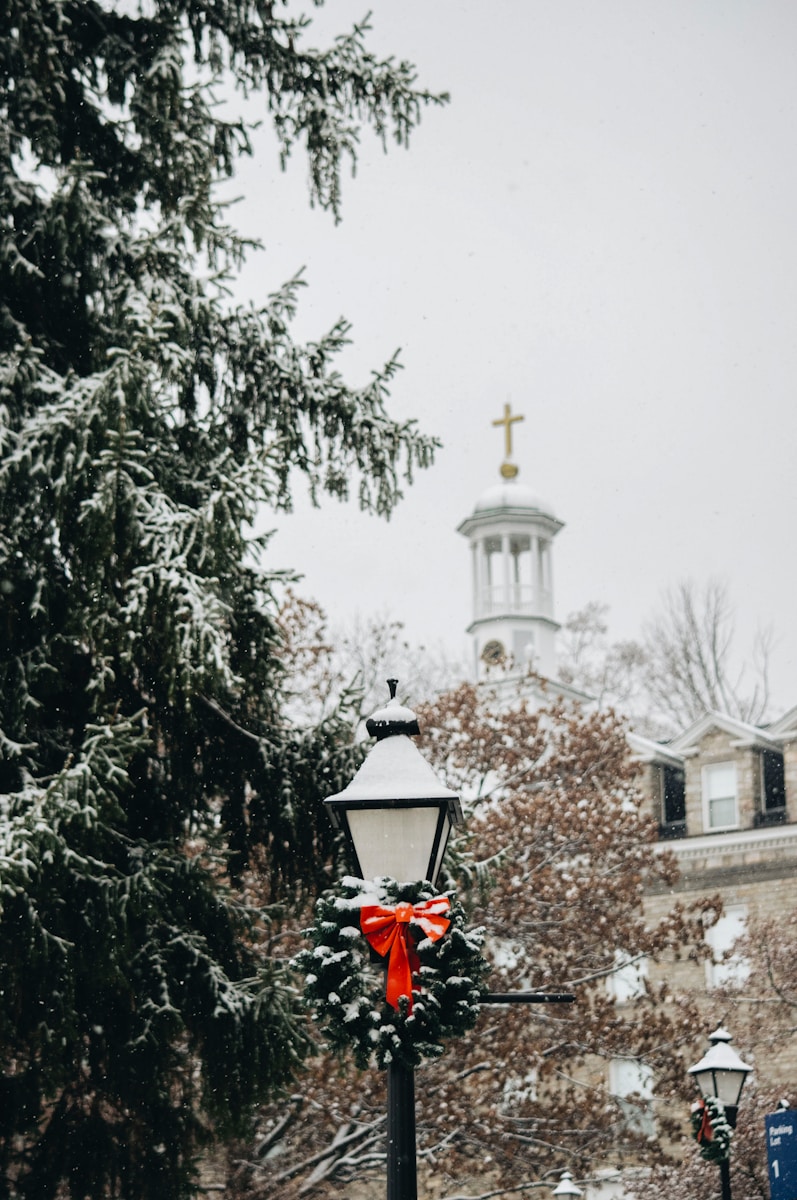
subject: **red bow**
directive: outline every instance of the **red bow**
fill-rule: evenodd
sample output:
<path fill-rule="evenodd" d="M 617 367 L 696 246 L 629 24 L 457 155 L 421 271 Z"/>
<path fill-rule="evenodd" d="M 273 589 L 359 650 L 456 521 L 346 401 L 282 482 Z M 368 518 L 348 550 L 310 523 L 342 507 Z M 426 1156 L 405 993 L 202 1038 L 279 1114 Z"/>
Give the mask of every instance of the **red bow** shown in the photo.
<path fill-rule="evenodd" d="M 394 907 L 364 906 L 361 910 L 361 929 L 370 945 L 383 957 L 389 954 L 387 977 L 386 999 L 391 1006 L 398 1010 L 399 996 L 406 995 L 409 1000 L 408 1014 L 412 1012 L 412 973 L 419 970 L 420 962 L 410 935 L 409 925 L 411 921 L 421 926 L 427 936 L 433 941 L 439 940 L 449 927 L 450 921 L 442 914 L 450 909 L 450 901 L 445 897 L 439 897 L 414 905 L 403 901 Z"/>
<path fill-rule="evenodd" d="M 713 1133 L 708 1106 L 706 1105 L 704 1099 L 698 1102 L 697 1110 L 701 1112 L 701 1121 L 696 1136 L 697 1144 L 702 1144 L 707 1143 L 713 1140 Z"/>

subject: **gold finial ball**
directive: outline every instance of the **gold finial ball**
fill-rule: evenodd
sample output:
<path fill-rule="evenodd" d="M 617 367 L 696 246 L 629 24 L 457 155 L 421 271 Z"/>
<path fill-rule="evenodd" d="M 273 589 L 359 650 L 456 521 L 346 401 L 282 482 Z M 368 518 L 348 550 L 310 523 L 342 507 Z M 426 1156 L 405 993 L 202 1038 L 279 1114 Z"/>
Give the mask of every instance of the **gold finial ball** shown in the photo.
<path fill-rule="evenodd" d="M 518 475 L 519 469 L 516 465 L 508 462 L 503 462 L 500 468 L 500 474 L 505 479 L 513 479 Z"/>

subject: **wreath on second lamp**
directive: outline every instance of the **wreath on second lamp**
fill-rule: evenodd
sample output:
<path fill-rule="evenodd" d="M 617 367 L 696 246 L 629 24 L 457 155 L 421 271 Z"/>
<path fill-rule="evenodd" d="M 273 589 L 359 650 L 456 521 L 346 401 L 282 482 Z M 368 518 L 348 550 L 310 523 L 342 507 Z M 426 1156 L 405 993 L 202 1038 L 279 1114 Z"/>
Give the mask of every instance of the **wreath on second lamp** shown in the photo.
<path fill-rule="evenodd" d="M 731 1141 L 733 1132 L 721 1101 L 713 1097 L 697 1101 L 692 1107 L 691 1114 L 692 1133 L 700 1148 L 701 1157 L 711 1162 L 722 1162 L 729 1158 Z"/>
<path fill-rule="evenodd" d="M 441 1056 L 446 1038 L 461 1036 L 475 1025 L 485 989 L 482 982 L 490 967 L 480 952 L 484 939 L 483 929 L 465 929 L 465 911 L 453 895 L 437 896 L 430 884 L 399 884 L 387 878 L 370 884 L 347 876 L 317 900 L 314 924 L 304 932 L 313 944 L 294 958 L 295 965 L 305 973 L 305 1000 L 313 1007 L 331 1048 L 339 1054 L 350 1050 L 359 1068 L 375 1065 L 383 1069 L 395 1061 L 413 1069 L 423 1059 Z M 412 971 L 411 995 L 404 991 L 395 998 L 396 1008 L 386 998 L 386 963 L 388 987 L 396 994 L 396 964 L 384 946 L 392 938 L 398 921 L 408 930 L 409 967 Z M 360 919 L 366 919 L 366 928 L 379 930 L 368 941 Z M 378 958 L 371 945 L 378 945 L 385 958 Z M 395 952 L 399 958 L 403 952 L 400 945 Z"/>

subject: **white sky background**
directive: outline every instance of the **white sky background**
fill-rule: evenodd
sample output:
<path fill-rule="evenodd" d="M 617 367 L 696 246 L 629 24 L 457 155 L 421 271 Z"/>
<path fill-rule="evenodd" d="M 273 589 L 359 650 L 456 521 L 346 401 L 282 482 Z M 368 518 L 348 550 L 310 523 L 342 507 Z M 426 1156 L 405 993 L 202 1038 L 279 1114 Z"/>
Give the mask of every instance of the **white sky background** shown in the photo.
<path fill-rule="evenodd" d="M 318 512 L 301 500 L 293 517 L 275 519 L 271 563 L 304 572 L 303 593 L 321 601 L 333 625 L 347 624 L 356 612 L 401 619 L 410 639 L 466 657 L 471 603 L 468 543 L 454 531 L 484 489 L 498 481 L 504 434 L 490 425 L 508 400 L 526 418 L 513 432 L 521 481 L 540 493 L 566 523 L 554 546 L 555 607 L 559 619 L 592 600 L 608 603 L 613 638 L 636 637 L 669 583 L 726 578 L 736 605 L 740 642 L 767 624 L 776 632 L 775 697 L 779 711 L 797 702 L 797 622 L 794 617 L 797 410 L 797 6 L 790 0 L 446 0 L 374 0 L 369 44 L 376 53 L 414 61 L 422 85 L 452 94 L 448 107 L 427 109 L 407 153 L 394 146 L 386 156 L 370 133 L 364 137 L 356 179 L 344 178 L 343 224 L 307 205 L 306 162 L 298 150 L 286 175 L 279 171 L 272 134 L 258 134 L 256 158 L 241 165 L 234 184 L 244 199 L 232 212 L 239 229 L 264 241 L 265 253 L 252 257 L 240 281 L 239 297 L 258 301 L 304 265 L 307 283 L 294 333 L 314 340 L 344 314 L 352 323 L 354 344 L 339 361 L 348 382 L 359 385 L 400 346 L 404 368 L 392 388 L 391 414 L 413 418 L 445 443 L 434 468 L 420 475 L 389 523 L 328 500 Z M 332 0 L 323 10 L 308 9 L 319 32 L 306 40 L 318 45 L 365 15 L 368 0 Z"/>

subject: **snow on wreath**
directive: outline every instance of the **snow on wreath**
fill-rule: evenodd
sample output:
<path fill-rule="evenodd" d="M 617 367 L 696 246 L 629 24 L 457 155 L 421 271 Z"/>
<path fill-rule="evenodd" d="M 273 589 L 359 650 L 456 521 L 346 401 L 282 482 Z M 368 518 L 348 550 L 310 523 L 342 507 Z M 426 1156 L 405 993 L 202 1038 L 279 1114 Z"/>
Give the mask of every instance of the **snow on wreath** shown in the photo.
<path fill-rule="evenodd" d="M 729 1159 L 730 1147 L 733 1131 L 727 1119 L 724 1106 L 719 1099 L 712 1097 L 696 1101 L 692 1106 L 691 1113 L 692 1134 L 700 1147 L 701 1156 L 708 1161 L 719 1162 Z"/>
<path fill-rule="evenodd" d="M 331 1049 L 342 1054 L 350 1050 L 359 1068 L 375 1065 L 383 1069 L 395 1061 L 414 1068 L 424 1058 L 437 1058 L 443 1053 L 445 1039 L 462 1035 L 475 1025 L 485 990 L 482 981 L 490 968 L 481 952 L 484 939 L 483 929 L 466 930 L 463 906 L 449 893 L 439 897 L 428 883 L 400 884 L 385 878 L 369 884 L 348 876 L 317 900 L 314 924 L 305 933 L 313 947 L 300 952 L 293 961 L 305 975 L 305 1000 L 313 1007 Z"/>

